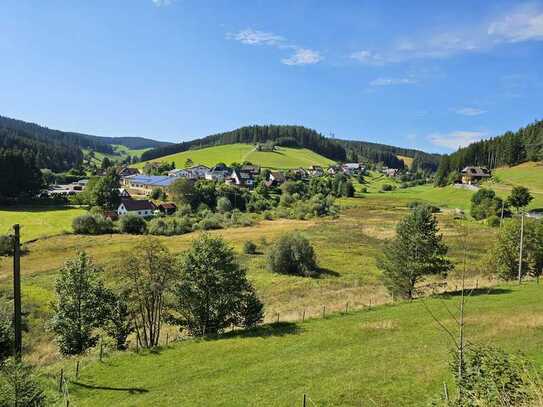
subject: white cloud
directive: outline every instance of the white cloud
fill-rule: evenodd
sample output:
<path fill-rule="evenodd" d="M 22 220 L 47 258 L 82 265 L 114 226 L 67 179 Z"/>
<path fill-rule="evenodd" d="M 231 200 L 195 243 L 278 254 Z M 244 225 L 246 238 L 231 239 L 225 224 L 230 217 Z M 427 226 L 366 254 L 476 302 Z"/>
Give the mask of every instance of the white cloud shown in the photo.
<path fill-rule="evenodd" d="M 478 108 L 468 107 L 462 107 L 464 108 L 452 109 L 452 111 L 460 115 L 469 116 L 477 116 L 486 113 L 486 111 Z"/>
<path fill-rule="evenodd" d="M 251 29 L 247 29 L 236 33 L 227 33 L 225 38 L 236 40 L 244 44 L 253 45 L 262 45 L 275 46 L 286 41 L 283 37 L 269 32 L 265 32 Z"/>
<path fill-rule="evenodd" d="M 293 55 L 281 59 L 281 63 L 288 65 L 300 65 L 315 64 L 323 60 L 324 58 L 319 51 L 302 47 L 288 42 L 285 37 L 269 32 L 260 31 L 249 28 L 236 33 L 227 33 L 226 38 L 230 40 L 235 40 L 248 45 L 262 45 L 271 46 L 283 50 L 294 50 Z"/>
<path fill-rule="evenodd" d="M 386 86 L 401 85 L 416 84 L 417 82 L 418 81 L 412 78 L 378 78 L 368 83 L 372 86 Z"/>
<path fill-rule="evenodd" d="M 464 26 L 452 27 L 445 31 L 439 29 L 433 32 L 423 32 L 413 36 L 398 39 L 389 45 L 377 50 L 365 49 L 350 53 L 351 58 L 368 65 L 382 65 L 402 62 L 415 59 L 426 59 L 447 58 L 460 54 L 481 52 L 493 49 L 507 42 L 512 43 L 534 40 L 543 40 L 543 8 L 532 4 L 524 4 L 511 9 L 497 17 L 487 19 L 471 26 Z"/>
<path fill-rule="evenodd" d="M 286 65 L 298 65 L 315 64 L 321 61 L 323 57 L 319 52 L 314 50 L 302 48 L 297 48 L 294 54 L 288 58 L 282 59 L 281 62 Z"/>
<path fill-rule="evenodd" d="M 533 40 L 543 40 L 543 9 L 532 4 L 519 6 L 514 10 L 489 24 L 487 31 L 488 35 L 497 37 L 509 42 L 517 42 Z"/>
<path fill-rule="evenodd" d="M 464 147 L 485 137 L 486 137 L 486 133 L 478 131 L 454 131 L 447 133 L 434 133 L 429 135 L 428 138 L 432 144 L 437 146 L 444 147 L 451 149 L 456 149 L 460 147 Z"/>
<path fill-rule="evenodd" d="M 174 3 L 177 0 L 152 0 L 153 4 L 158 7 L 167 6 L 168 6 Z"/>

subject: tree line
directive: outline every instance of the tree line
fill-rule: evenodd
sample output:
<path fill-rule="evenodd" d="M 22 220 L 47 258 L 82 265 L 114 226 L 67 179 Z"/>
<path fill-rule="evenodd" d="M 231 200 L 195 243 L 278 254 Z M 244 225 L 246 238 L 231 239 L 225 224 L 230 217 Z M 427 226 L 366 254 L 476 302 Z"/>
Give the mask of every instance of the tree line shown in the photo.
<path fill-rule="evenodd" d="M 440 162 L 436 175 L 435 184 L 441 186 L 451 183 L 458 177 L 460 171 L 465 167 L 471 165 L 480 166 L 484 166 L 490 169 L 502 166 L 513 166 L 526 161 L 536 161 L 543 160 L 543 121 L 537 121 L 515 132 L 508 131 L 503 135 L 473 143 L 466 147 L 460 149 L 452 154 L 443 156 Z"/>

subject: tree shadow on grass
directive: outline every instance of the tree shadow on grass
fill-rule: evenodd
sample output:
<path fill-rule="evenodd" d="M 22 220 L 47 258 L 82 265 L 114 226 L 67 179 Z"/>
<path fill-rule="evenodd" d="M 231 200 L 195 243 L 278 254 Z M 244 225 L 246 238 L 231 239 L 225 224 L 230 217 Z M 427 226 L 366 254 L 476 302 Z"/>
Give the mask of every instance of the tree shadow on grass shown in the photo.
<path fill-rule="evenodd" d="M 221 339 L 242 338 L 259 337 L 263 338 L 268 337 L 280 337 L 282 336 L 299 334 L 302 330 L 296 323 L 290 322 L 278 322 L 276 323 L 266 324 L 254 328 L 243 330 L 237 330 L 226 333 L 214 339 L 220 340 Z"/>
<path fill-rule="evenodd" d="M 484 287 L 480 288 L 472 288 L 474 289 L 466 288 L 463 295 L 473 297 L 473 296 L 490 295 L 495 295 L 508 294 L 512 292 L 512 290 L 507 288 L 501 288 L 489 287 L 487 288 Z M 445 297 L 456 297 L 461 295 L 461 290 L 454 291 L 450 291 L 438 295 Z"/>
<path fill-rule="evenodd" d="M 80 382 L 70 382 L 77 386 L 92 390 L 101 390 L 118 391 L 122 391 L 127 392 L 130 394 L 138 394 L 147 393 L 150 391 L 144 388 L 130 387 L 120 387 L 102 386 L 82 383 Z"/>
<path fill-rule="evenodd" d="M 321 278 L 326 276 L 339 277 L 340 275 L 341 274 L 333 270 L 327 268 L 319 267 L 317 271 L 313 274 L 310 276 L 313 278 L 317 278 L 315 279 Z"/>

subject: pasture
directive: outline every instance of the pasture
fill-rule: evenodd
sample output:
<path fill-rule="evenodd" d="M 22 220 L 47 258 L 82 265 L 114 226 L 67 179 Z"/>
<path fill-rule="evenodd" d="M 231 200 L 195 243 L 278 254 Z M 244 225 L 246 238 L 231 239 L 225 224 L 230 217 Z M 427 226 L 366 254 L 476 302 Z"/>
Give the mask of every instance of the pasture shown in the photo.
<path fill-rule="evenodd" d="M 190 158 L 194 164 L 202 164 L 210 167 L 220 162 L 228 164 L 235 162 L 241 163 L 247 161 L 265 168 L 278 169 L 284 169 L 302 167 L 306 168 L 312 165 L 328 166 L 334 162 L 310 150 L 301 148 L 296 148 L 278 147 L 276 151 L 263 152 L 255 151 L 253 145 L 247 144 L 229 144 L 224 145 L 186 151 L 179 153 L 170 155 L 155 159 L 154 161 L 174 162 L 177 168 L 184 168 L 186 161 Z M 144 163 L 139 163 L 134 167 L 143 168 Z"/>
<path fill-rule="evenodd" d="M 154 352 L 134 352 L 116 353 L 98 363 L 96 354 L 84 359 L 79 381 L 74 378 L 75 361 L 67 360 L 44 370 L 52 394 L 57 386 L 58 370 L 63 366 L 68 378 L 71 403 L 81 406 L 110 405 L 122 406 L 139 405 L 229 406 L 234 405 L 258 405 L 283 406 L 300 405 L 304 393 L 317 406 L 354 406 L 367 405 L 390 406 L 426 406 L 442 392 L 443 383 L 448 383 L 451 393 L 454 388 L 449 367 L 452 346 L 450 339 L 431 317 L 429 310 L 449 329 L 456 327 L 454 318 L 459 302 L 458 296 L 453 293 L 419 300 L 378 307 L 290 323 L 272 323 L 248 332 L 232 332 L 216 340 L 187 340 L 164 346 Z M 513 352 L 521 351 L 539 367 L 543 366 L 543 358 L 539 345 L 543 339 L 543 303 L 539 301 L 543 287 L 531 282 L 522 286 L 508 285 L 473 291 L 469 299 L 466 314 L 466 338 L 471 343 L 492 344 Z"/>

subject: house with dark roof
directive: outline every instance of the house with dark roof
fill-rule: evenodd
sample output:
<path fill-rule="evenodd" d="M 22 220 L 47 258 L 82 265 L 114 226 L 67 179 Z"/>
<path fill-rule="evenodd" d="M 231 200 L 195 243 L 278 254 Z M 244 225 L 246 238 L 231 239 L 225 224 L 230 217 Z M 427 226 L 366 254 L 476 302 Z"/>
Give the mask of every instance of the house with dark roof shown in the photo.
<path fill-rule="evenodd" d="M 266 182 L 267 187 L 274 186 L 278 186 L 282 184 L 286 181 L 286 177 L 285 176 L 282 172 L 276 171 L 271 171 L 268 176 L 268 178 Z"/>
<path fill-rule="evenodd" d="M 255 179 L 252 173 L 243 171 L 234 168 L 230 177 L 226 179 L 226 183 L 234 184 L 241 187 L 252 188 L 255 183 Z"/>
<path fill-rule="evenodd" d="M 117 174 L 121 177 L 125 177 L 133 175 L 137 175 L 140 173 L 138 169 L 125 166 L 122 166 L 117 172 Z"/>
<path fill-rule="evenodd" d="M 147 200 L 143 200 L 123 199 L 117 210 L 117 214 L 120 216 L 127 214 L 133 214 L 140 217 L 148 217 L 153 215 L 156 208 L 152 201 Z"/>
<path fill-rule="evenodd" d="M 157 208 L 160 212 L 165 215 L 170 215 L 174 214 L 177 210 L 177 205 L 176 207 L 175 203 L 160 203 Z"/>
<path fill-rule="evenodd" d="M 461 171 L 462 179 L 462 183 L 470 185 L 476 184 L 491 177 L 491 172 L 488 168 L 484 167 L 476 166 L 467 166 Z"/>
<path fill-rule="evenodd" d="M 218 164 L 210 169 L 205 175 L 205 179 L 208 180 L 223 182 L 225 178 L 229 176 L 231 171 L 225 164 Z"/>

